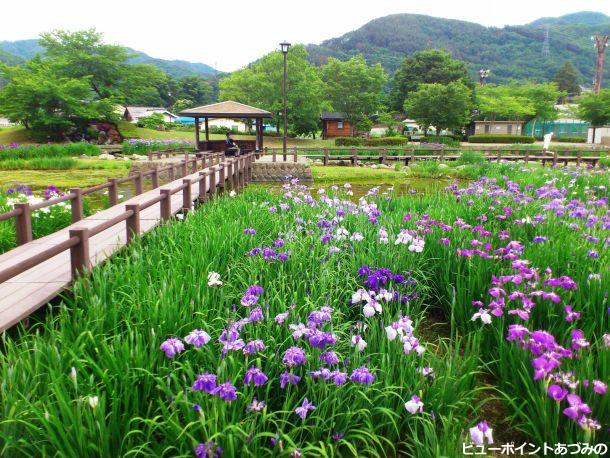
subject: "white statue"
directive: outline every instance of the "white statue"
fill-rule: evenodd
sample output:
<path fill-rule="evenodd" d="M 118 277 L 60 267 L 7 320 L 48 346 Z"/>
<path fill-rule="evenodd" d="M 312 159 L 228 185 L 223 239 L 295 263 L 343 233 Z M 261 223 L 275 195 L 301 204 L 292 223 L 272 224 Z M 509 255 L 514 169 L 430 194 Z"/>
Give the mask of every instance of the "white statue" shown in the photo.
<path fill-rule="evenodd" d="M 544 151 L 548 151 L 553 134 L 553 132 L 546 134 L 543 137 L 543 149 Z"/>

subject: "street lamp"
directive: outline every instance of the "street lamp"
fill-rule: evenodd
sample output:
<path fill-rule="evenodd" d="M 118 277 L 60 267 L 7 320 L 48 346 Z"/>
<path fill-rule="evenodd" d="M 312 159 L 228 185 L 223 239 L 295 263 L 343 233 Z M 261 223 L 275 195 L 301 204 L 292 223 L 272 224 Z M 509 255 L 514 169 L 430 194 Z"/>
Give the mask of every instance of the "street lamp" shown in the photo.
<path fill-rule="evenodd" d="M 286 96 L 287 90 L 286 84 L 287 82 L 287 55 L 289 48 L 291 44 L 285 41 L 280 43 L 280 47 L 283 54 L 283 157 L 284 163 L 287 159 L 287 94 Z"/>

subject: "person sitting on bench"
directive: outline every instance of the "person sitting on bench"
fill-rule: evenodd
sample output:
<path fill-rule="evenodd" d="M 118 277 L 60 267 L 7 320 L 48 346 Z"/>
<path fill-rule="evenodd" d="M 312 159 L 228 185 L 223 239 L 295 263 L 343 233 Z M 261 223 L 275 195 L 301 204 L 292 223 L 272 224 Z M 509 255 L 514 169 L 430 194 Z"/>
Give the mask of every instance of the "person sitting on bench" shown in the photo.
<path fill-rule="evenodd" d="M 225 154 L 231 156 L 231 155 L 238 156 L 240 155 L 240 149 L 236 142 L 231 138 L 229 133 L 227 133 L 226 136 L 225 144 L 226 146 L 225 150 Z"/>

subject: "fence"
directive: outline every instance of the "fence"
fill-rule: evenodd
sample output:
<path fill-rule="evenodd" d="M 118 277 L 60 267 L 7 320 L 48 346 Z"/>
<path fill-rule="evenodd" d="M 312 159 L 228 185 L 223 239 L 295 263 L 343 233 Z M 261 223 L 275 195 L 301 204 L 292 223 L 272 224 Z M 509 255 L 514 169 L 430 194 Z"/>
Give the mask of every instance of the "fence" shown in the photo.
<path fill-rule="evenodd" d="M 113 207 L 100 213 L 106 213 L 106 219 L 98 223 L 98 218 L 89 218 L 85 220 L 88 224 L 81 227 L 70 227 L 54 233 L 44 245 L 33 242 L 14 249 L 0 256 L 0 332 L 17 323 L 56 295 L 78 275 L 90 269 L 96 262 L 100 262 L 99 252 L 104 248 L 99 239 L 91 245 L 91 238 L 109 229 L 111 239 L 123 231 L 115 226 L 125 223 L 125 244 L 129 244 L 142 231 L 141 222 L 146 221 L 148 231 L 157 224 L 150 224 L 150 215 L 144 221 L 141 217 L 142 212 L 158 204 L 159 212 L 155 221 L 161 222 L 169 220 L 176 212 L 191 212 L 195 201 L 202 202 L 219 192 L 243 189 L 251 179 L 254 156 L 250 153 L 236 158 L 227 159 L 221 154 L 208 155 L 212 162 L 184 177 L 182 183 L 172 188 L 154 189 L 143 194 L 138 202 L 136 197 L 122 209 Z M 70 282 L 47 278 L 49 272 L 59 272 L 63 269 L 70 274 Z M 172 196 L 182 192 L 180 209 L 172 209 Z M 63 197 L 77 203 L 82 192 L 76 193 Z M 69 260 L 54 257 L 69 251 Z M 11 279 L 27 271 L 25 278 L 18 280 Z M 122 242 L 116 241 L 116 245 L 112 250 L 116 250 Z M 42 269 L 41 263 L 52 262 Z M 22 218 L 27 212 L 14 215 Z M 62 233 L 67 236 L 63 240 L 59 237 Z M 195 163 L 206 159 L 196 158 Z M 186 160 L 181 165 L 187 166 Z"/>
<path fill-rule="evenodd" d="M 331 161 L 348 161 L 355 166 L 360 161 L 377 161 L 381 164 L 385 164 L 390 161 L 402 161 L 406 166 L 413 162 L 423 160 L 455 161 L 461 159 L 461 149 L 455 148 L 422 149 L 418 148 L 368 148 L 364 149 L 352 148 L 303 148 L 295 147 L 289 149 L 286 155 L 280 154 L 281 148 L 265 148 L 263 153 L 257 153 L 257 157 L 264 155 L 272 155 L 272 162 L 276 162 L 280 157 L 285 163 L 290 155 L 296 163 L 298 156 L 321 160 L 323 165 L 329 165 Z M 541 162 L 543 166 L 549 163 L 555 166 L 559 163 L 567 164 L 574 161 L 579 166 L 583 163 L 596 165 L 610 150 L 598 150 L 568 149 L 556 150 L 552 152 L 543 150 L 506 148 L 496 148 L 484 150 L 477 150 L 486 161 L 508 161 Z"/>
<path fill-rule="evenodd" d="M 22 245 L 33 240 L 31 219 L 32 212 L 64 202 L 71 201 L 71 217 L 72 223 L 78 222 L 84 218 L 83 205 L 83 197 L 89 194 L 103 190 L 108 190 L 110 207 L 118 204 L 118 184 L 132 182 L 135 189 L 135 196 L 144 193 L 144 179 L 150 179 L 153 189 L 159 187 L 159 178 L 162 173 L 167 172 L 170 182 L 176 178 L 176 171 L 180 171 L 182 176 L 186 176 L 189 170 L 194 173 L 201 168 L 206 168 L 207 164 L 212 165 L 218 163 L 223 156 L 222 153 L 211 153 L 202 152 L 192 159 L 186 158 L 178 163 L 170 164 L 164 167 L 159 167 L 146 171 L 141 171 L 123 178 L 111 178 L 105 183 L 84 189 L 78 188 L 71 188 L 67 194 L 32 205 L 25 203 L 17 203 L 11 211 L 0 214 L 0 221 L 15 218 L 17 244 Z"/>

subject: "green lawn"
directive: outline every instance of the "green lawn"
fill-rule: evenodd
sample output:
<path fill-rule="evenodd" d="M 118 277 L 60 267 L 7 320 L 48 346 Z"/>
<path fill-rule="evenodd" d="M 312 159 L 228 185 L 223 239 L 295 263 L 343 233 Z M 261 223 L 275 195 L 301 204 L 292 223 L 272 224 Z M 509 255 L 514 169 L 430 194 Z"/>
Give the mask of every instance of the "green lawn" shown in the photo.
<path fill-rule="evenodd" d="M 104 182 L 109 178 L 119 178 L 129 175 L 129 168 L 125 167 L 123 168 L 83 169 L 59 170 L 28 170 L 0 171 L 0 189 L 5 189 L 20 185 L 26 185 L 34 189 L 40 189 L 45 188 L 50 185 L 54 185 L 60 189 L 67 189 L 71 187 L 90 187 Z"/>

